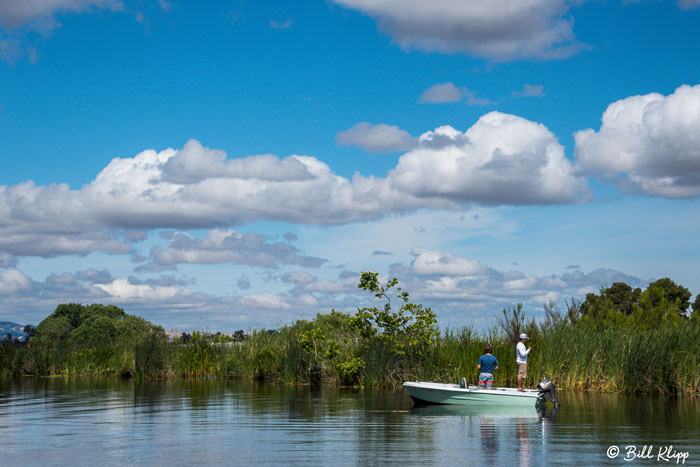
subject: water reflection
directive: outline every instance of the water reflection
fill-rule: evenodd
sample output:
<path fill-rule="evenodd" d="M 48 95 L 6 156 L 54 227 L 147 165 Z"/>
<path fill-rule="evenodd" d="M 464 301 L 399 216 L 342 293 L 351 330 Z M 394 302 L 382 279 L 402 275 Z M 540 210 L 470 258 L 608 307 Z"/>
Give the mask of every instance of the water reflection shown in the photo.
<path fill-rule="evenodd" d="M 612 462 L 605 454 L 608 445 L 674 445 L 675 449 L 689 451 L 688 463 L 699 463 L 700 453 L 696 441 L 700 436 L 700 403 L 695 399 L 637 398 L 614 395 L 558 393 L 562 406 L 557 410 L 539 412 L 534 408 L 447 406 L 414 407 L 404 391 L 381 391 L 316 387 L 269 386 L 252 383 L 205 380 L 158 382 L 141 384 L 116 380 L 30 379 L 0 381 L 0 441 L 3 465 L 56 465 L 237 464 L 361 465 L 372 464 L 405 464 L 532 465 L 545 462 L 599 465 Z"/>
<path fill-rule="evenodd" d="M 499 437 L 493 417 L 483 416 L 480 419 L 480 429 L 481 451 L 483 453 L 485 462 L 488 465 L 494 465 L 496 462 L 498 452 L 500 446 Z"/>
<path fill-rule="evenodd" d="M 409 414 L 415 417 L 423 435 L 430 438 L 432 444 L 439 446 L 443 444 L 442 440 L 447 439 L 451 440 L 439 455 L 451 457 L 450 446 L 453 443 L 460 445 L 470 445 L 472 439 L 478 434 L 478 450 L 468 449 L 469 460 L 484 465 L 513 464 L 515 459 L 521 465 L 531 465 L 536 457 L 542 455 L 546 449 L 548 426 L 556 421 L 557 409 L 538 410 L 534 407 L 430 405 L 410 408 Z M 538 443 L 539 447 L 534 451 L 533 443 Z"/>
<path fill-rule="evenodd" d="M 530 465 L 530 460 L 529 439 L 528 428 L 520 417 L 516 419 L 517 431 L 517 447 L 519 458 L 520 465 Z"/>

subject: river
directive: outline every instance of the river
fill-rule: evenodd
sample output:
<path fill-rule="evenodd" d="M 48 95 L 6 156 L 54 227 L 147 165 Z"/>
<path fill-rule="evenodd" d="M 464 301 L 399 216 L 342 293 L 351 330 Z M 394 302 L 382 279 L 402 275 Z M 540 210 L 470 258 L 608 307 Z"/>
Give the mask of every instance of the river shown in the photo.
<path fill-rule="evenodd" d="M 272 386 L 238 381 L 204 380 L 138 383 L 132 381 L 48 378 L 0 379 L 0 465 L 105 465 L 109 466 L 142 465 L 473 465 L 700 465 L 700 398 L 629 397 L 612 394 L 590 394 L 560 391 L 557 395 L 562 404 L 557 411 L 520 410 L 516 412 L 440 406 L 416 408 L 404 391 Z"/>

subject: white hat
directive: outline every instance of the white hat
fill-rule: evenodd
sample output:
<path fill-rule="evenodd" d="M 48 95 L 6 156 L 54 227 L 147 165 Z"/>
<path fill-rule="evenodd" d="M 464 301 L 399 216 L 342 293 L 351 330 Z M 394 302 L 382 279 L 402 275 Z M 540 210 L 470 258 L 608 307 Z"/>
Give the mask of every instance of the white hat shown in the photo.
<path fill-rule="evenodd" d="M 522 339 L 528 339 L 527 335 L 525 333 L 521 333 L 519 338 Z"/>

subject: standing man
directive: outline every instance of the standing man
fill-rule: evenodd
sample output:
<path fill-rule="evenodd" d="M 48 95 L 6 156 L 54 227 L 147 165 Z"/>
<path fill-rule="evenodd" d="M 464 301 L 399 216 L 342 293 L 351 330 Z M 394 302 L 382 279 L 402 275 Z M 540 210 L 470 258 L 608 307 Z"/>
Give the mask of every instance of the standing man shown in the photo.
<path fill-rule="evenodd" d="M 517 378 L 517 388 L 519 391 L 523 391 L 522 385 L 522 381 L 526 378 L 527 372 L 527 359 L 528 355 L 532 349 L 531 346 L 526 349 L 525 344 L 528 338 L 526 334 L 523 333 L 519 335 L 520 340 L 516 347 L 516 360 L 518 369 Z"/>
<path fill-rule="evenodd" d="M 493 375 L 494 371 L 498 369 L 498 361 L 492 354 L 492 348 L 490 345 L 486 345 L 484 349 L 484 354 L 479 359 L 478 364 L 479 376 L 478 387 L 481 389 L 492 389 L 494 377 Z"/>

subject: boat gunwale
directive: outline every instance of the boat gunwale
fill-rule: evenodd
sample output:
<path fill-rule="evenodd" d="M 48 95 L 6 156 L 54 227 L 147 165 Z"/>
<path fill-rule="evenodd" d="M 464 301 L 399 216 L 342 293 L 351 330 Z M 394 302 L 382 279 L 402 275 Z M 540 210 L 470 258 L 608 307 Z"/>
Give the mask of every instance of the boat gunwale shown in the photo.
<path fill-rule="evenodd" d="M 470 394 L 481 394 L 502 397 L 500 396 L 526 398 L 537 398 L 540 391 L 529 389 L 522 391 L 513 388 L 504 388 L 482 389 L 472 386 L 465 388 L 455 384 L 442 383 L 424 382 L 415 381 L 417 382 L 404 382 L 403 386 L 407 388 L 427 389 L 446 392 Z"/>

